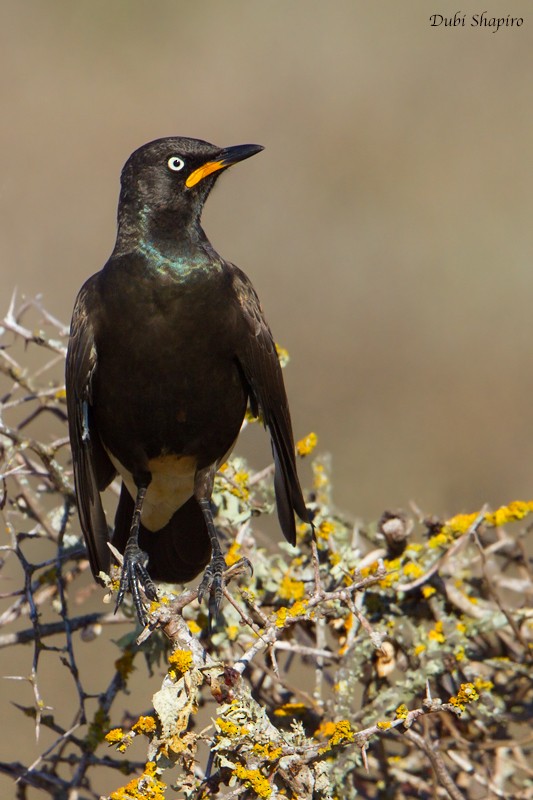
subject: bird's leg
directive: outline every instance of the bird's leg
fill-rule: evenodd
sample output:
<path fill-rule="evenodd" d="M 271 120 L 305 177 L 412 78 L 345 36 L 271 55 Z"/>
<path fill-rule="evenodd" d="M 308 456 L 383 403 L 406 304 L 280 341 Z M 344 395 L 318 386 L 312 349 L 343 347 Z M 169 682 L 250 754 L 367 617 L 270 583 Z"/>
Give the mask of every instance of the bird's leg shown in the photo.
<path fill-rule="evenodd" d="M 115 614 L 124 599 L 126 591 L 131 592 L 138 619 L 142 626 L 146 621 L 146 615 L 140 592 L 140 583 L 148 599 L 157 601 L 157 594 L 155 586 L 146 569 L 148 558 L 146 554 L 139 546 L 138 539 L 142 508 L 149 481 L 144 480 L 138 487 L 129 535 L 124 552 L 124 557 L 115 609 Z"/>
<path fill-rule="evenodd" d="M 201 603 L 205 596 L 209 597 L 209 626 L 211 629 L 211 622 L 217 618 L 221 605 L 225 583 L 223 578 L 227 567 L 218 538 L 218 533 L 213 518 L 211 507 L 211 498 L 215 473 L 215 466 L 197 472 L 195 480 L 195 496 L 198 502 L 205 521 L 211 545 L 212 553 L 210 561 L 206 568 L 198 590 L 198 598 Z M 242 559 L 243 564 L 247 569 L 252 570 L 250 562 L 246 559 Z"/>
<path fill-rule="evenodd" d="M 224 585 L 223 574 L 227 567 L 220 545 L 216 528 L 213 519 L 210 502 L 208 499 L 201 499 L 199 502 L 206 524 L 211 545 L 212 552 L 210 561 L 205 570 L 198 592 L 199 601 L 202 602 L 205 595 L 209 595 L 209 613 L 210 619 L 218 616 L 223 595 L 223 589 Z"/>

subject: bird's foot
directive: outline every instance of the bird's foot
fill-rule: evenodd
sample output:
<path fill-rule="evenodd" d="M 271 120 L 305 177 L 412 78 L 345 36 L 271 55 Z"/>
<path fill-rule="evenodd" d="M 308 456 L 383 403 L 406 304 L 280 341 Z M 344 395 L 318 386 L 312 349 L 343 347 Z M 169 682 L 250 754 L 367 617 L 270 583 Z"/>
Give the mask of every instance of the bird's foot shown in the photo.
<path fill-rule="evenodd" d="M 217 618 L 219 613 L 225 584 L 223 575 L 227 567 L 224 557 L 221 553 L 214 553 L 210 562 L 206 568 L 198 590 L 198 599 L 201 604 L 205 596 L 209 598 L 208 602 L 209 606 L 209 620 Z"/>
<path fill-rule="evenodd" d="M 225 574 L 227 571 L 227 577 L 236 575 L 246 571 L 253 575 L 253 568 L 251 562 L 246 558 L 242 558 L 228 569 L 222 553 L 213 555 L 213 556 L 205 571 L 198 590 L 198 599 L 200 603 L 203 601 L 204 597 L 208 597 L 209 616 L 209 630 L 211 630 L 212 622 L 217 620 L 222 602 L 223 593 L 226 585 Z"/>
<path fill-rule="evenodd" d="M 137 542 L 132 541 L 127 544 L 124 553 L 120 582 L 115 609 L 115 614 L 122 602 L 127 591 L 131 593 L 138 620 L 143 627 L 146 623 L 146 613 L 141 593 L 141 586 L 148 600 L 157 601 L 157 592 L 155 586 L 146 568 L 149 556 L 138 546 Z"/>

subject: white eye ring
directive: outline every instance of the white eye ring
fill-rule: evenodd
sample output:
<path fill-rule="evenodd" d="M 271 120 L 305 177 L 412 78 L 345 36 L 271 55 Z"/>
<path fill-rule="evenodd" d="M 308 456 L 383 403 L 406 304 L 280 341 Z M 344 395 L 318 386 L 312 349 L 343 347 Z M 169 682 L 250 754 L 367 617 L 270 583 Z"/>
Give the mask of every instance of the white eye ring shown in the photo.
<path fill-rule="evenodd" d="M 170 170 L 175 171 L 179 171 L 185 166 L 184 162 L 180 157 L 176 156 L 171 156 L 168 160 L 167 164 Z"/>

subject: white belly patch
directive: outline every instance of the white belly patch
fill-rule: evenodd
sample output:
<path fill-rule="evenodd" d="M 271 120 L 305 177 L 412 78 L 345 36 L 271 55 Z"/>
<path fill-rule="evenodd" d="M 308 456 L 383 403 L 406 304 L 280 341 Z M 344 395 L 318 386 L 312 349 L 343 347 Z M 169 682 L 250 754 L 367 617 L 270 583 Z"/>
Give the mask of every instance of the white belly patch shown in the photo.
<path fill-rule="evenodd" d="M 147 490 L 142 509 L 141 520 L 144 527 L 151 531 L 158 531 L 167 524 L 173 515 L 194 493 L 194 483 L 197 463 L 195 457 L 189 456 L 164 455 L 148 461 L 148 467 L 152 475 L 152 480 Z M 120 475 L 131 496 L 135 501 L 137 490 L 132 475 L 123 466 L 113 454 L 106 449 L 107 453 L 115 468 Z"/>

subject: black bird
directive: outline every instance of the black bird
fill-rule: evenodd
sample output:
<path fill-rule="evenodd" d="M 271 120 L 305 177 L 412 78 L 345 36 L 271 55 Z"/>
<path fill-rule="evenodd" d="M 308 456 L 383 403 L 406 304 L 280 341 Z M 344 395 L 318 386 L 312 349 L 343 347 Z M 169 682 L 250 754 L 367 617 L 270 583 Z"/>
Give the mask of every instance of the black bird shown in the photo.
<path fill-rule="evenodd" d="M 222 170 L 263 150 L 262 146 L 250 144 L 221 149 L 204 141 L 179 136 L 152 141 L 133 152 L 122 170 L 116 245 L 105 267 L 86 281 L 75 302 L 66 366 L 69 429 L 80 520 L 94 577 L 110 570 L 109 534 L 100 494 L 119 473 L 122 485 L 111 542 L 124 556 L 117 607 L 130 590 L 141 623 L 145 618 L 139 585 L 150 600 L 158 598 L 153 580 L 181 583 L 193 579 L 206 567 L 199 596 L 210 595 L 210 611 L 217 614 L 221 599 L 225 565 L 212 516 L 211 498 L 215 473 L 234 447 L 248 403 L 253 414 L 262 417 L 271 437 L 275 468 L 275 490 L 279 520 L 286 539 L 294 545 L 296 537 L 294 511 L 304 521 L 310 520 L 297 475 L 289 408 L 274 340 L 249 277 L 216 253 L 199 224 L 203 205 Z"/>

